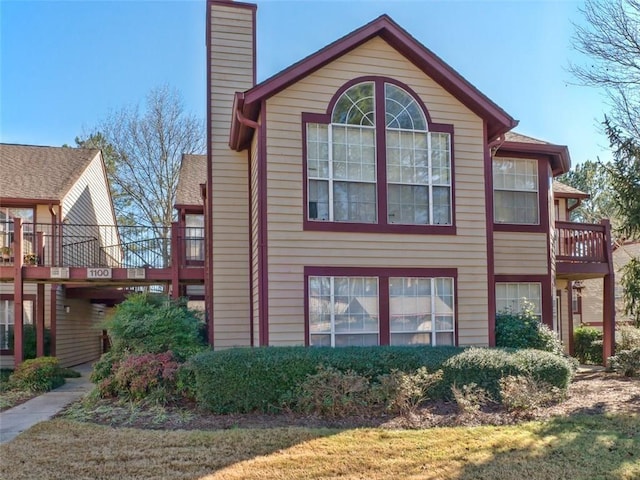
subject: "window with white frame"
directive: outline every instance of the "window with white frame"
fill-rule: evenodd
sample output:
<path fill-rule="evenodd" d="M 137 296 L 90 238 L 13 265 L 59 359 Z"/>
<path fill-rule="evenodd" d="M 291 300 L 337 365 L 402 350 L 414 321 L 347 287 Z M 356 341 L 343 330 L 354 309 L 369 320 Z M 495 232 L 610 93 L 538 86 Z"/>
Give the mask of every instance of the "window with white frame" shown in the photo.
<path fill-rule="evenodd" d="M 11 300 L 0 300 L 0 350 L 12 350 L 13 348 L 12 340 L 14 329 L 14 302 Z M 33 324 L 33 300 L 23 300 L 23 324 Z"/>
<path fill-rule="evenodd" d="M 541 307 L 542 303 L 541 294 L 541 284 L 538 282 L 496 282 L 496 313 L 517 313 L 522 312 L 527 305 L 533 310 L 533 314 L 540 320 L 542 319 L 542 312 Z"/>
<path fill-rule="evenodd" d="M 204 261 L 204 214 L 185 214 L 185 256 L 187 261 Z"/>
<path fill-rule="evenodd" d="M 454 345 L 454 301 L 453 278 L 428 278 L 390 277 L 389 282 L 389 311 L 390 345 L 412 345 L 416 344 L 431 345 Z"/>
<path fill-rule="evenodd" d="M 314 221 L 423 225 L 452 225 L 451 176 L 451 141 L 449 133 L 428 132 L 427 118 L 415 98 L 402 88 L 390 83 L 384 83 L 384 98 L 376 98 L 376 80 L 356 84 L 345 91 L 335 104 L 329 124 L 308 123 L 306 129 L 308 219 Z M 376 125 L 376 107 L 384 105 L 385 125 Z M 377 175 L 379 162 L 385 168 L 387 184 L 379 185 Z M 381 201 L 387 208 L 386 218 L 377 218 Z M 378 138 L 384 146 L 384 151 L 376 151 Z"/>
<path fill-rule="evenodd" d="M 380 277 L 335 276 L 308 276 L 309 296 L 308 300 L 309 344 L 313 346 L 363 346 L 381 344 L 380 326 L 388 327 L 390 345 L 453 345 L 455 341 L 454 285 L 453 278 L 404 277 L 383 277 L 388 283 L 388 309 L 380 309 Z"/>
<path fill-rule="evenodd" d="M 314 276 L 309 278 L 309 344 L 315 346 L 363 346 L 379 344 L 379 308 L 378 279 L 374 277 L 338 277 Z"/>
<path fill-rule="evenodd" d="M 496 223 L 538 225 L 540 221 L 539 214 L 538 161 L 534 159 L 506 158 L 494 157 L 493 162 L 494 206 L 494 222 Z"/>

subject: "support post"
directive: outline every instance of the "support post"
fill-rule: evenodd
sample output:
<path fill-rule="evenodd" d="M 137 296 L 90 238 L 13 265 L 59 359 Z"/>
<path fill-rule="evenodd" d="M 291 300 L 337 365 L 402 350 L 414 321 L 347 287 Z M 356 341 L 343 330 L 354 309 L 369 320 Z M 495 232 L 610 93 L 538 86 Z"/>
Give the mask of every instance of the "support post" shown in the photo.
<path fill-rule="evenodd" d="M 43 283 L 37 283 L 36 310 L 36 356 L 39 357 L 45 356 L 45 338 L 44 334 L 45 324 L 45 287 Z"/>
<path fill-rule="evenodd" d="M 180 298 L 179 281 L 179 274 L 181 262 L 181 243 L 179 237 L 179 230 L 177 221 L 171 224 L 171 281 L 172 285 L 171 292 L 171 298 L 176 299 Z"/>
<path fill-rule="evenodd" d="M 13 350 L 14 354 L 14 364 L 16 368 L 22 363 L 24 355 L 23 348 L 23 280 L 22 276 L 23 266 L 23 249 L 22 226 L 22 222 L 20 218 L 14 218 L 14 267 L 15 271 L 14 276 L 14 346 Z"/>
<path fill-rule="evenodd" d="M 615 353 L 615 277 L 612 254 L 611 231 L 611 226 L 609 221 L 606 219 L 602 221 L 605 228 L 605 242 L 604 247 L 606 250 L 606 257 L 609 268 L 609 272 L 604 278 L 603 285 L 603 364 L 607 365 L 607 359 Z"/>
<path fill-rule="evenodd" d="M 568 318 L 567 316 L 568 332 L 567 345 L 570 355 L 574 356 L 574 343 L 573 339 L 574 335 L 573 310 L 573 282 L 569 281 L 567 285 L 567 290 L 568 296 L 567 306 Z"/>

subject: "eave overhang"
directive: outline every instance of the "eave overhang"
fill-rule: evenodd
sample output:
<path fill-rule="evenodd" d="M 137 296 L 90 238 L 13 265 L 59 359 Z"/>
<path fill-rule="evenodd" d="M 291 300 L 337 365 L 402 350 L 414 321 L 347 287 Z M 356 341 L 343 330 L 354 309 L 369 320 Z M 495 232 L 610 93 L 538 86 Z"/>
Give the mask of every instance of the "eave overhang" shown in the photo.
<path fill-rule="evenodd" d="M 239 151 L 246 149 L 250 143 L 253 128 L 247 125 L 243 125 L 241 119 L 257 122 L 262 102 L 373 38 L 379 36 L 486 122 L 487 143 L 513 128 L 519 123 L 483 94 L 441 59 L 415 39 L 387 15 L 382 15 L 371 22 L 291 66 L 247 91 L 243 93 L 238 93 L 234 99 L 233 114 L 229 144 L 232 149 Z"/>
<path fill-rule="evenodd" d="M 569 152 L 567 146 L 550 144 L 504 141 L 499 148 L 500 153 L 509 151 L 524 154 L 539 155 L 549 156 L 552 171 L 554 177 L 565 173 L 569 171 L 571 166 L 571 162 Z"/>

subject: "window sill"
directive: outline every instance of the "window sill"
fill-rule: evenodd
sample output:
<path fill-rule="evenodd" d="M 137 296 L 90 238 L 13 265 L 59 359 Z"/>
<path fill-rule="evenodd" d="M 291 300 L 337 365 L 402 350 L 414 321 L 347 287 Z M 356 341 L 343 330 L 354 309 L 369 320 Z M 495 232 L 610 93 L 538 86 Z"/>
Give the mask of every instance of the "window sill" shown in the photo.
<path fill-rule="evenodd" d="M 353 223 L 345 222 L 329 222 L 304 220 L 303 229 L 306 231 L 347 232 L 358 233 L 386 233 L 407 234 L 440 235 L 457 235 L 456 225 L 420 225 L 386 224 Z"/>
<path fill-rule="evenodd" d="M 504 232 L 546 233 L 550 232 L 549 231 L 549 227 L 541 224 L 540 225 L 520 224 L 494 223 L 493 227 L 493 231 Z"/>

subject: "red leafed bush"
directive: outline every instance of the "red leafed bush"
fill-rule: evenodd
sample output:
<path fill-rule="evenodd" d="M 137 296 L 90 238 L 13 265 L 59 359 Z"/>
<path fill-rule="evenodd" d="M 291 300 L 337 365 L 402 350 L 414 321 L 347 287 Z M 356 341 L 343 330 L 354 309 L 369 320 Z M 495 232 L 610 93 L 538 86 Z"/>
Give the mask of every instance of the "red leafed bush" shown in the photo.
<path fill-rule="evenodd" d="M 178 387 L 178 373 L 180 365 L 174 357 L 173 352 L 154 354 L 129 355 L 121 361 L 114 364 L 112 370 L 112 374 L 98 384 L 98 389 L 101 396 L 106 397 L 116 397 L 138 401 L 143 400 L 155 403 L 166 403 L 176 398 Z"/>

